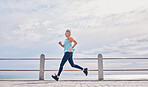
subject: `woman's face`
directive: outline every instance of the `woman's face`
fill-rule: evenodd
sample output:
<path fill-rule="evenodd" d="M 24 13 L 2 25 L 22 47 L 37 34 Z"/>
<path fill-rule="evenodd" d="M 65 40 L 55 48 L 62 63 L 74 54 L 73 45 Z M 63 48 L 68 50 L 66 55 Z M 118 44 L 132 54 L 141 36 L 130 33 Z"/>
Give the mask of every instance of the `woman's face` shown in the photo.
<path fill-rule="evenodd" d="M 65 36 L 68 37 L 70 36 L 70 33 L 69 32 L 65 32 Z"/>

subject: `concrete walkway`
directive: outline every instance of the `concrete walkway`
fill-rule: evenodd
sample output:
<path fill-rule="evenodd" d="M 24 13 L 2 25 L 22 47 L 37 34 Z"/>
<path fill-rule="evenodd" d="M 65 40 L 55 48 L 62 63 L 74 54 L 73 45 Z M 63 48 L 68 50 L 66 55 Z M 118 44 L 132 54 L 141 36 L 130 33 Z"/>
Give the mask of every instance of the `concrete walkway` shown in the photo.
<path fill-rule="evenodd" d="M 115 80 L 117 81 L 113 80 L 98 81 L 96 80 L 69 80 L 71 81 L 65 80 L 59 80 L 58 82 L 53 80 L 46 80 L 42 81 L 38 80 L 0 80 L 0 87 L 148 87 L 148 81 L 144 80 L 146 81 L 142 80 L 144 81 L 140 80 L 138 81 L 132 80 L 126 81 L 128 80 Z"/>

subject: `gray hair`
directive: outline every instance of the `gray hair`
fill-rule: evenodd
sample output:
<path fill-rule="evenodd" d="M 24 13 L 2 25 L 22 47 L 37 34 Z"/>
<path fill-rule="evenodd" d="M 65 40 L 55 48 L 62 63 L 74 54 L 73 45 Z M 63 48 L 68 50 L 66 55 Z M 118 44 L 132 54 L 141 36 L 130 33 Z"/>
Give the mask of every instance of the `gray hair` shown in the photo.
<path fill-rule="evenodd" d="M 65 31 L 70 33 L 71 36 L 71 31 L 72 30 L 68 29 Z"/>

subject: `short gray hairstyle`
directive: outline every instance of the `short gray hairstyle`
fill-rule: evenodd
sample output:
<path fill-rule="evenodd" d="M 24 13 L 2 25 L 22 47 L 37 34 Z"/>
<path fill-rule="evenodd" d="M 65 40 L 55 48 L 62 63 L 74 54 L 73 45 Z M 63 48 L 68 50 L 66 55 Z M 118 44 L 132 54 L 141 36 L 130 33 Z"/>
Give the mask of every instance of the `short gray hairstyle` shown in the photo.
<path fill-rule="evenodd" d="M 68 29 L 65 31 L 70 33 L 71 36 L 71 31 L 72 30 Z"/>

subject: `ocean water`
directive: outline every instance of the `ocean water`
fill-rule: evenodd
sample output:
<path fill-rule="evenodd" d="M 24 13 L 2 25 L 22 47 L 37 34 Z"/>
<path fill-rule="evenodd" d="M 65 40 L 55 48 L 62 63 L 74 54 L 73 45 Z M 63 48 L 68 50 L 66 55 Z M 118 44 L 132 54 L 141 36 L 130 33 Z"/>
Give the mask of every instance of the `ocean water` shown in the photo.
<path fill-rule="evenodd" d="M 148 71 L 104 71 L 104 79 L 107 80 L 148 80 Z M 116 61 L 104 61 L 103 63 L 104 69 L 135 69 L 139 68 L 144 69 L 148 69 L 147 62 L 147 60 L 144 61 L 144 62 L 140 60 L 141 61 L 134 60 L 130 61 L 132 60 L 118 60 Z M 39 65 L 40 61 L 38 60 L 1 60 L 0 63 L 0 69 L 28 69 L 39 69 Z M 39 72 L 37 71 L 0 71 L 0 80 L 17 80 L 15 79 L 24 80 L 38 80 L 39 78 Z M 98 78 L 98 73 L 97 71 L 89 71 L 88 76 L 85 76 L 83 72 L 81 71 L 62 71 L 60 78 L 60 79 L 65 80 L 97 80 Z M 96 66 L 98 65 L 96 60 L 75 60 L 74 63 L 79 65 L 83 67 L 88 67 L 88 69 L 95 69 L 95 70 L 99 67 Z M 59 70 L 60 60 L 57 61 L 53 60 L 46 60 L 45 65 L 45 69 L 48 70 Z M 56 71 L 46 71 L 45 74 L 45 80 L 52 80 L 51 75 L 55 75 L 53 74 L 58 72 Z M 68 70 L 68 69 L 73 70 L 78 70 L 75 68 L 71 67 L 69 63 L 67 61 L 63 69 Z"/>

